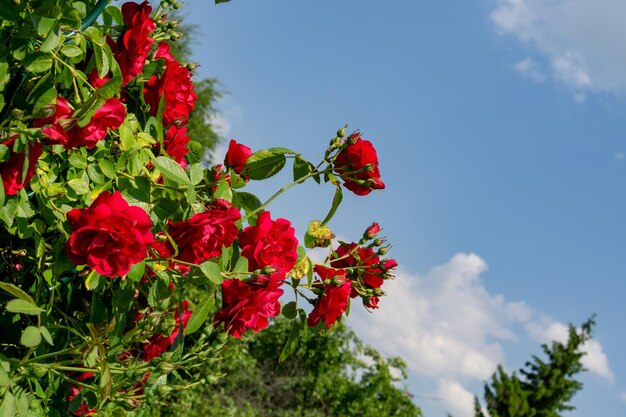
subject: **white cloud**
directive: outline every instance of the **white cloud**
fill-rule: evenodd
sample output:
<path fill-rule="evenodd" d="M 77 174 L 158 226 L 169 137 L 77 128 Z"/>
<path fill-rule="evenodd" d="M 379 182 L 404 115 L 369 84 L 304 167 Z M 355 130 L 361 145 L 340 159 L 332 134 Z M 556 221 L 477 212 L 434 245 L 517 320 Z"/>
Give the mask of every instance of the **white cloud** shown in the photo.
<path fill-rule="evenodd" d="M 625 156 L 624 152 L 620 151 L 614 153 L 614 158 L 616 161 L 620 161 L 624 159 L 625 157 Z"/>
<path fill-rule="evenodd" d="M 567 340 L 567 326 L 549 318 L 522 302 L 512 302 L 505 300 L 503 296 L 489 293 L 479 277 L 488 269 L 485 261 L 475 254 L 458 253 L 446 263 L 433 269 L 424 276 L 415 276 L 399 269 L 395 280 L 385 282 L 386 297 L 381 299 L 380 308 L 371 314 L 366 313 L 364 309 L 353 306 L 350 322 L 359 334 L 387 355 L 404 357 L 412 373 L 432 382 L 435 396 L 442 397 L 444 409 L 457 410 L 456 414 L 461 415 L 465 407 L 472 407 L 472 401 L 467 406 L 467 395 L 453 396 L 450 392 L 465 390 L 464 385 L 488 379 L 499 364 L 505 362 L 503 342 L 519 342 L 518 334 L 525 331 L 538 341 Z M 583 363 L 590 371 L 612 382 L 614 377 L 600 343 L 593 340 L 587 343 Z"/>
<path fill-rule="evenodd" d="M 503 350 L 492 340 L 514 338 L 513 334 L 500 322 L 505 301 L 499 296 L 493 297 L 487 293 L 478 278 L 487 268 L 486 263 L 475 254 L 457 254 L 447 263 L 434 269 L 424 278 L 414 277 L 400 271 L 396 274 L 396 279 L 385 284 L 389 296 L 381 300 L 381 308 L 372 315 L 354 317 L 360 330 L 380 340 L 385 340 L 390 352 L 398 354 L 406 359 L 410 367 L 418 373 L 434 378 L 447 377 L 460 377 L 480 380 L 488 377 L 503 358 Z"/>
<path fill-rule="evenodd" d="M 537 83 L 542 83 L 545 79 L 545 75 L 539 68 L 535 61 L 530 58 L 523 59 L 525 60 L 520 61 L 514 65 L 515 70 L 522 75 L 527 78 Z"/>
<path fill-rule="evenodd" d="M 220 113 L 213 113 L 209 119 L 209 121 L 213 128 L 216 133 L 221 137 L 225 137 L 229 136 L 232 128 L 231 122 L 224 114 Z"/>
<path fill-rule="evenodd" d="M 474 395 L 457 382 L 449 379 L 439 379 L 435 393 L 436 396 L 442 399 L 446 406 L 446 411 L 457 417 L 470 417 L 474 415 L 473 403 Z"/>
<path fill-rule="evenodd" d="M 626 50 L 623 46 L 623 40 L 626 36 L 626 26 L 623 22 L 623 18 L 626 14 L 626 2 L 619 0 L 494 0 L 495 6 L 491 14 L 491 19 L 501 34 L 514 36 L 537 51 L 545 60 L 546 67 L 551 68 L 554 79 L 577 92 L 623 92 L 626 88 Z M 574 98 L 581 101 L 585 95 L 575 95 Z"/>

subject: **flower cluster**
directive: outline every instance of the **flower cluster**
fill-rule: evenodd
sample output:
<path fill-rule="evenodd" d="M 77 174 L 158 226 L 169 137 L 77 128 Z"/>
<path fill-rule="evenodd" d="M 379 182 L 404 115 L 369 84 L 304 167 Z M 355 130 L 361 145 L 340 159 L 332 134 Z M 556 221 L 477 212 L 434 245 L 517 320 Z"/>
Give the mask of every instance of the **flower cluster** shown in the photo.
<path fill-rule="evenodd" d="M 375 309 L 383 292 L 381 288 L 397 263 L 383 257 L 388 249 L 375 222 L 358 242 L 333 244 L 335 236 L 329 226 L 341 199 L 336 197 L 324 221 L 311 221 L 301 247 L 292 222 L 271 212 L 267 206 L 286 190 L 309 179 L 335 187 L 339 197 L 345 188 L 361 196 L 383 188 L 376 151 L 359 133 L 337 135 L 317 165 L 288 148 L 254 149 L 231 139 L 223 163 L 208 168 L 196 151 L 194 124 L 188 122 L 197 100 L 191 69 L 174 58 L 167 41 L 176 39 L 166 14 L 175 7 L 168 0 L 153 9 L 148 1 L 112 5 L 98 18 L 106 2 L 95 2 L 93 12 L 68 3 L 64 20 L 18 13 L 21 21 L 6 32 L 6 49 L 24 42 L 15 42 L 14 34 L 30 33 L 35 36 L 29 46 L 4 55 L 13 73 L 29 81 L 0 83 L 7 112 L 0 109 L 0 179 L 0 255 L 1 289 L 15 298 L 2 307 L 5 318 L 0 325 L 0 341 L 6 348 L 2 368 L 13 385 L 0 393 L 0 409 L 8 391 L 21 402 L 31 397 L 33 387 L 46 391 L 36 415 L 46 415 L 50 404 L 66 406 L 58 415 L 115 415 L 115 407 L 139 408 L 141 398 L 152 399 L 181 383 L 169 374 L 205 378 L 194 371 L 222 348 L 228 334 L 235 338 L 264 329 L 282 311 L 300 332 L 333 327 L 349 309 L 350 300 L 360 296 L 366 308 Z M 247 189 L 277 173 L 293 161 L 293 180 L 264 202 Z M 313 264 L 303 246 L 331 248 L 325 263 Z M 294 291 L 293 307 L 282 309 L 281 298 L 289 288 Z M 36 384 L 26 378 L 37 374 Z M 301 308 L 302 299 L 311 305 Z"/>
<path fill-rule="evenodd" d="M 345 143 L 339 152 L 334 162 L 334 171 L 341 176 L 344 182 L 345 187 L 356 194 L 360 196 L 369 194 L 372 190 L 385 188 L 385 184 L 381 181 L 379 167 L 378 156 L 371 142 L 362 139 L 360 133 L 354 133 L 348 137 Z"/>
<path fill-rule="evenodd" d="M 113 130 L 119 128 L 123 122 L 126 116 L 126 110 L 122 103 L 116 98 L 111 98 L 105 101 L 101 107 L 96 110 L 88 124 L 84 126 L 80 127 L 72 117 L 73 111 L 67 100 L 62 97 L 57 97 L 57 104 L 53 107 L 52 114 L 48 117 L 37 118 L 32 124 L 36 127 L 43 127 L 44 141 L 47 144 L 58 144 L 63 145 L 66 149 L 70 149 L 84 146 L 90 149 L 96 146 L 98 142 L 106 137 L 108 130 Z"/>

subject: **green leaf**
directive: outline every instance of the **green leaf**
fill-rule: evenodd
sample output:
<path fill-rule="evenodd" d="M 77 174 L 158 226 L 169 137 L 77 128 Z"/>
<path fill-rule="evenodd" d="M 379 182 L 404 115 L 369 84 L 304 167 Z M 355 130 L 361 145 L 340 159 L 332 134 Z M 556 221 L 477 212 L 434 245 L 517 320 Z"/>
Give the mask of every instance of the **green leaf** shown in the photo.
<path fill-rule="evenodd" d="M 113 21 L 114 21 L 119 25 L 123 25 L 124 23 L 123 16 L 119 7 L 117 6 L 107 6 L 105 10 L 104 9 L 104 14 L 109 14 Z"/>
<path fill-rule="evenodd" d="M 248 259 L 242 256 L 240 257 L 239 257 L 232 271 L 233 272 L 237 273 L 241 273 L 248 272 L 249 267 L 249 263 Z"/>
<path fill-rule="evenodd" d="M 87 162 L 86 157 L 79 153 L 75 153 L 70 156 L 68 160 L 69 160 L 70 165 L 76 168 L 81 169 L 85 168 L 87 166 Z"/>
<path fill-rule="evenodd" d="M 111 179 L 115 179 L 117 175 L 116 170 L 114 164 L 110 161 L 106 159 L 100 159 L 98 162 L 100 168 L 103 174 L 107 177 Z"/>
<path fill-rule="evenodd" d="M 122 78 L 118 75 L 110 78 L 98 91 L 99 95 L 107 99 L 112 98 L 120 92 Z"/>
<path fill-rule="evenodd" d="M 297 181 L 304 177 L 313 171 L 314 167 L 311 163 L 305 160 L 298 155 L 295 157 L 293 167 L 293 175 L 294 181 Z"/>
<path fill-rule="evenodd" d="M 247 214 L 254 211 L 260 207 L 261 207 L 262 203 L 256 195 L 250 193 L 244 192 L 237 192 L 233 199 L 233 203 L 238 207 L 244 210 Z M 259 215 L 257 214 L 254 219 Z M 254 223 L 257 222 L 253 219 Z"/>
<path fill-rule="evenodd" d="M 9 376 L 6 370 L 1 366 L 0 367 L 0 387 L 8 387 L 11 385 L 11 381 Z"/>
<path fill-rule="evenodd" d="M 15 398 L 11 392 L 7 391 L 6 392 L 1 404 L 0 402 L 0 417 L 15 417 L 17 412 L 17 407 Z"/>
<path fill-rule="evenodd" d="M 112 302 L 113 307 L 118 310 L 118 313 L 125 313 L 131 310 L 135 302 L 134 295 L 134 290 L 131 288 L 119 288 L 114 292 Z"/>
<path fill-rule="evenodd" d="M 34 103 L 33 110 L 34 113 L 38 113 L 42 108 L 55 100 L 57 95 L 53 80 L 49 73 L 43 76 L 35 85 L 27 97 L 27 101 L 30 103 Z"/>
<path fill-rule="evenodd" d="M 171 159 L 163 156 L 159 156 L 153 160 L 153 164 L 157 170 L 158 170 L 167 178 L 179 184 L 188 185 L 193 185 L 182 167 L 178 163 Z"/>
<path fill-rule="evenodd" d="M 295 154 L 297 153 L 292 150 L 287 148 L 281 147 L 271 147 L 273 148 L 268 148 L 267 151 L 268 151 L 275 154 Z"/>
<path fill-rule="evenodd" d="M 127 275 L 128 279 L 133 280 L 131 281 L 139 282 L 142 278 L 144 276 L 145 270 L 145 261 L 143 261 L 133 265 Z"/>
<path fill-rule="evenodd" d="M 17 313 L 31 315 L 38 315 L 45 311 L 34 304 L 28 301 L 21 299 L 13 299 L 8 302 L 6 306 L 6 310 L 13 313 Z"/>
<path fill-rule="evenodd" d="M 286 159 L 283 153 L 275 153 L 269 150 L 261 150 L 251 155 L 246 162 L 242 174 L 254 180 L 263 180 L 271 177 L 278 173 L 286 164 Z"/>
<path fill-rule="evenodd" d="M 9 199 L 5 204 L 0 210 L 0 219 L 10 228 L 13 224 L 14 220 L 19 208 L 19 202 L 15 199 Z"/>
<path fill-rule="evenodd" d="M 214 303 L 214 297 L 207 297 L 203 302 L 195 307 L 187 325 L 185 330 L 185 334 L 189 335 L 195 332 L 200 329 L 202 325 L 205 321 L 209 313 L 213 309 Z"/>
<path fill-rule="evenodd" d="M 38 35 L 43 36 L 47 34 L 52 30 L 56 23 L 56 20 L 52 18 L 36 15 L 32 15 L 31 18 Z"/>
<path fill-rule="evenodd" d="M 202 180 L 204 176 L 204 172 L 201 163 L 197 163 L 190 166 L 190 178 L 193 185 L 195 185 L 199 184 Z"/>
<path fill-rule="evenodd" d="M 98 45 L 92 37 L 93 43 L 93 49 L 94 53 L 93 55 L 96 63 L 96 67 L 98 71 L 98 76 L 101 78 L 105 77 L 109 71 L 109 62 L 108 57 L 105 51 L 106 46 Z"/>
<path fill-rule="evenodd" d="M 332 218 L 333 217 L 343 198 L 342 188 L 339 185 L 336 189 L 333 199 L 331 208 L 325 219 L 322 222 L 322 226 L 326 225 Z"/>
<path fill-rule="evenodd" d="M 211 261 L 206 261 L 199 265 L 200 269 L 207 278 L 212 282 L 218 285 L 222 283 L 223 279 L 219 265 Z"/>
<path fill-rule="evenodd" d="M 39 329 L 33 326 L 28 326 L 23 332 L 19 342 L 26 347 L 35 347 L 40 344 L 42 340 L 42 336 Z"/>
<path fill-rule="evenodd" d="M 29 72 L 34 73 L 40 73 L 49 71 L 52 65 L 52 55 L 48 53 L 39 52 L 35 52 L 26 56 L 23 61 L 23 64 Z"/>
<path fill-rule="evenodd" d="M 285 360 L 297 347 L 300 337 L 303 326 L 299 320 L 294 320 L 292 326 L 288 339 L 280 355 L 279 360 L 281 362 Z"/>
<path fill-rule="evenodd" d="M 68 186 L 73 190 L 77 193 L 75 194 L 81 195 L 85 194 L 89 192 L 89 185 L 83 180 L 79 178 L 76 178 L 69 181 L 68 182 Z"/>
<path fill-rule="evenodd" d="M 230 186 L 226 180 L 223 179 L 219 181 L 213 196 L 216 199 L 220 199 L 225 200 L 232 203 L 233 198 L 233 194 L 232 190 Z"/>
<path fill-rule="evenodd" d="M 85 286 L 87 290 L 92 291 L 98 288 L 99 285 L 101 280 L 101 276 L 94 270 L 92 270 L 87 276 L 86 280 L 85 281 Z"/>
<path fill-rule="evenodd" d="M 20 288 L 12 284 L 8 283 L 0 282 L 0 289 L 1 289 L 18 298 L 28 302 L 33 305 L 37 305 L 36 304 L 32 297 L 27 293 Z"/>
<path fill-rule="evenodd" d="M 292 301 L 283 306 L 282 311 L 283 316 L 287 317 L 286 318 L 291 320 L 295 318 L 297 314 L 297 306 L 296 302 Z"/>
<path fill-rule="evenodd" d="M 41 334 L 46 342 L 52 346 L 54 346 L 53 340 L 51 335 L 46 327 L 42 326 L 39 329 Z"/>
<path fill-rule="evenodd" d="M 17 408 L 18 414 L 16 414 L 20 417 L 29 417 L 29 403 L 27 393 L 23 390 L 17 399 Z"/>
<path fill-rule="evenodd" d="M 71 58 L 80 56 L 83 52 L 78 46 L 71 44 L 66 44 L 61 48 L 60 52 L 67 57 Z"/>
<path fill-rule="evenodd" d="M 61 35 L 60 30 L 58 25 L 53 28 L 53 30 L 49 32 L 46 38 L 42 44 L 40 48 L 40 52 L 51 52 L 57 48 L 59 44 L 61 39 Z"/>
<path fill-rule="evenodd" d="M 229 0 L 215 0 L 215 4 L 225 3 L 231 1 Z"/>

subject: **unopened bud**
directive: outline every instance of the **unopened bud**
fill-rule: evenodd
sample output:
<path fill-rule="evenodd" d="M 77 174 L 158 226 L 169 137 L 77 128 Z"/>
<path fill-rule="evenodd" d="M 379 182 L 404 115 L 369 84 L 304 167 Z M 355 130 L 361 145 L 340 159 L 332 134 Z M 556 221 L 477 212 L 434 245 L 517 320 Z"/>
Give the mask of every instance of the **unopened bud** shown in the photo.
<path fill-rule="evenodd" d="M 323 284 L 326 285 L 330 285 L 332 281 L 329 279 L 325 279 L 324 281 L 323 279 Z"/>
<path fill-rule="evenodd" d="M 175 368 L 173 364 L 172 364 L 168 362 L 164 361 L 160 363 L 159 362 L 158 369 L 162 370 L 165 374 L 172 372 Z"/>
<path fill-rule="evenodd" d="M 364 168 L 366 172 L 370 172 L 373 171 L 376 165 L 371 163 L 364 165 Z"/>
<path fill-rule="evenodd" d="M 24 112 L 20 109 L 14 108 L 11 112 L 11 116 L 15 119 L 22 119 L 24 116 Z"/>
<path fill-rule="evenodd" d="M 343 127 L 337 131 L 337 135 L 339 138 L 343 138 L 346 134 L 346 127 Z"/>
<path fill-rule="evenodd" d="M 359 132 L 357 132 L 352 134 L 348 137 L 348 142 L 351 144 L 355 144 L 362 139 Z"/>
<path fill-rule="evenodd" d="M 183 34 L 179 32 L 172 32 L 170 35 L 170 39 L 175 41 L 179 39 L 183 36 Z"/>
<path fill-rule="evenodd" d="M 166 385 L 159 385 L 157 388 L 157 393 L 158 391 L 159 395 L 164 396 L 168 394 L 172 391 L 172 388 Z"/>
<path fill-rule="evenodd" d="M 189 63 L 186 66 L 186 67 L 189 71 L 193 72 L 198 66 L 197 64 Z"/>
<path fill-rule="evenodd" d="M 384 242 L 384 240 L 379 238 L 380 239 L 375 239 L 373 243 L 374 243 L 374 246 L 379 246 L 383 244 Z"/>
<path fill-rule="evenodd" d="M 267 266 L 262 269 L 262 274 L 272 274 L 276 272 L 277 270 L 275 267 L 271 266 Z"/>
<path fill-rule="evenodd" d="M 388 270 L 396 268 L 398 265 L 397 261 L 394 259 L 386 259 L 381 262 L 381 266 L 384 270 Z"/>
<path fill-rule="evenodd" d="M 336 137 L 330 140 L 330 150 L 341 147 L 342 141 L 340 137 Z"/>
<path fill-rule="evenodd" d="M 366 230 L 363 235 L 363 237 L 367 240 L 372 239 L 379 233 L 381 229 L 378 223 L 374 222 L 373 222 Z"/>
<path fill-rule="evenodd" d="M 380 247 L 378 251 L 378 255 L 386 255 L 388 253 L 389 249 L 389 247 Z"/>

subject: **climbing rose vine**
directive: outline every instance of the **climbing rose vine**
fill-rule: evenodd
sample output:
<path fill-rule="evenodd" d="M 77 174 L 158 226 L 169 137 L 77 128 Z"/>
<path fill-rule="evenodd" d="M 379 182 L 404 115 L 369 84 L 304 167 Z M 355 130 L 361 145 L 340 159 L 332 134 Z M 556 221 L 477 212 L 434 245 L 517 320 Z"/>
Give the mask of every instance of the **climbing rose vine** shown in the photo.
<path fill-rule="evenodd" d="M 329 225 L 342 200 L 344 188 L 361 197 L 384 188 L 375 147 L 358 132 L 337 131 L 319 163 L 308 162 L 300 153 L 286 148 L 254 149 L 231 139 L 224 163 L 208 167 L 190 148 L 198 146 L 186 127 L 196 99 L 191 66 L 176 60 L 170 43 L 181 36 L 167 16 L 180 5 L 168 0 L 152 7 L 147 1 L 108 5 L 108 0 L 37 0 L 12 2 L 10 7 L 0 7 L 0 228 L 0 416 L 139 415 L 144 404 L 203 381 L 220 377 L 209 373 L 225 346 L 248 332 L 263 331 L 279 313 L 293 321 L 293 329 L 279 358 L 290 355 L 303 332 L 331 330 L 357 297 L 367 309 L 376 309 L 397 262 L 385 257 L 389 248 L 376 222 L 370 225 L 356 242 L 335 242 Z M 311 220 L 301 242 L 290 220 L 271 213 L 269 204 L 287 189 L 309 180 L 335 188 L 335 195 L 323 220 Z M 256 182 L 272 177 L 290 164 L 292 181 L 263 202 L 250 191 Z M 325 262 L 313 263 L 304 248 L 328 248 Z"/>

